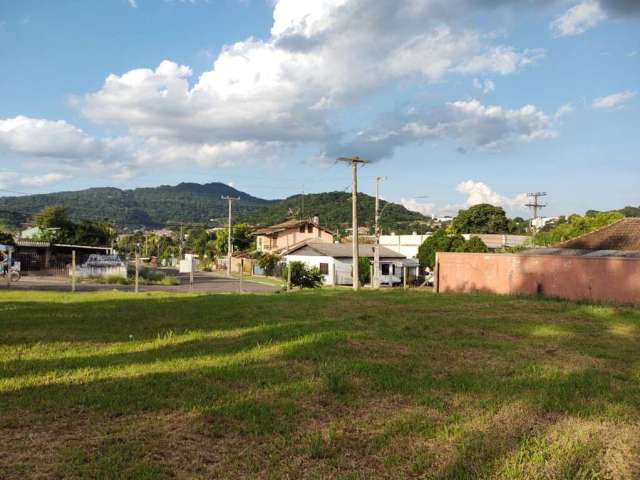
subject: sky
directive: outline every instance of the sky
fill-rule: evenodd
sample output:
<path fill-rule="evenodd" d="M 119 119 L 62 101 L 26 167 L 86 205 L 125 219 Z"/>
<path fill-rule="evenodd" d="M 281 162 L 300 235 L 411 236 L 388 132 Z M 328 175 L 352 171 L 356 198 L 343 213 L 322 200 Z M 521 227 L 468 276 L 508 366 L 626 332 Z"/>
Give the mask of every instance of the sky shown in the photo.
<path fill-rule="evenodd" d="M 294 194 L 350 189 L 351 171 L 335 157 L 358 155 L 370 161 L 359 172 L 359 191 L 373 193 L 375 176 L 383 176 L 382 197 L 426 214 L 454 214 L 458 209 L 485 202 L 503 206 L 509 214 L 527 217 L 526 192 L 547 191 L 545 215 L 559 215 L 640 204 L 640 0 L 55 0 L 0 0 L 0 194 L 37 193 L 105 186 L 128 188 L 185 182 L 223 182 L 262 198 L 283 198 Z"/>

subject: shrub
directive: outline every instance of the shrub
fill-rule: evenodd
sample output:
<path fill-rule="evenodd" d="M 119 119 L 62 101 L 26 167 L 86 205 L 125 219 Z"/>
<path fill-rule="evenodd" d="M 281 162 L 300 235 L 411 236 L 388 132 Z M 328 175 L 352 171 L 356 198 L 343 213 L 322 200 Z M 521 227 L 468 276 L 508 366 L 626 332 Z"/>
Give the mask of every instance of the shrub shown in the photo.
<path fill-rule="evenodd" d="M 266 276 L 273 276 L 275 272 L 277 265 L 281 261 L 281 257 L 273 254 L 265 253 L 260 256 L 258 260 L 258 264 L 260 268 L 264 270 Z"/>
<path fill-rule="evenodd" d="M 317 267 L 308 267 L 302 262 L 294 261 L 289 263 L 283 272 L 283 277 L 286 281 L 288 277 L 288 270 L 291 269 L 291 285 L 303 288 L 319 288 L 322 284 L 322 275 Z"/>
<path fill-rule="evenodd" d="M 129 279 L 119 275 L 105 275 L 107 276 L 98 277 L 94 279 L 95 282 L 101 284 L 112 284 L 127 285 L 131 283 Z"/>
<path fill-rule="evenodd" d="M 359 257 L 358 262 L 358 276 L 360 284 L 363 285 L 370 283 L 371 279 L 371 263 L 368 257 Z"/>

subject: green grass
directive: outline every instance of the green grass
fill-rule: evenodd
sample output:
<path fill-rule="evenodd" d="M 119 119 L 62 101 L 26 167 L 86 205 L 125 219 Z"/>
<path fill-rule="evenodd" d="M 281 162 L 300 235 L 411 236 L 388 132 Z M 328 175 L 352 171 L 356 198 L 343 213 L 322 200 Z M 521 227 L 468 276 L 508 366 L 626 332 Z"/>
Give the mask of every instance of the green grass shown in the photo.
<path fill-rule="evenodd" d="M 68 294 L 0 292 L 0 479 L 48 478 L 137 479 L 201 478 L 313 478 L 556 479 L 640 478 L 640 310 L 508 297 L 435 295 L 409 291 L 359 292 L 327 289 L 278 295 L 188 295 L 115 293 Z"/>

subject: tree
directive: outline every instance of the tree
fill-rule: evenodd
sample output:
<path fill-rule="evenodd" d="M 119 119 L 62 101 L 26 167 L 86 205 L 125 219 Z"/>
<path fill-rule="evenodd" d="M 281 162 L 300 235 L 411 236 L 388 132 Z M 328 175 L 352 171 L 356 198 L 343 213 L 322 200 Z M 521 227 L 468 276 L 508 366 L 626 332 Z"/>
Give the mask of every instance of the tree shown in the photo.
<path fill-rule="evenodd" d="M 437 252 L 448 252 L 456 250 L 465 244 L 464 238 L 459 234 L 450 235 L 443 229 L 439 229 L 422 243 L 419 248 L 417 257 L 421 267 L 428 267 L 433 269 L 435 265 L 435 257 Z"/>
<path fill-rule="evenodd" d="M 83 220 L 79 224 L 74 226 L 73 243 L 80 245 L 99 246 L 110 246 L 115 237 L 115 228 L 109 221 L 100 221 Z"/>
<path fill-rule="evenodd" d="M 476 253 L 488 253 L 489 250 L 485 243 L 477 236 L 473 236 L 455 251 L 461 252 Z"/>
<path fill-rule="evenodd" d="M 358 262 L 358 269 L 359 281 L 361 285 L 365 285 L 371 282 L 371 263 L 368 257 L 359 257 Z"/>
<path fill-rule="evenodd" d="M 65 206 L 59 205 L 52 205 L 44 208 L 34 216 L 33 220 L 37 227 L 45 231 L 43 240 L 49 240 L 68 241 L 72 239 L 75 231 L 75 225 L 69 218 L 68 210 Z"/>
<path fill-rule="evenodd" d="M 489 204 L 478 204 L 467 209 L 460 210 L 458 214 L 454 219 L 452 223 L 452 228 L 455 233 L 509 233 L 509 221 L 503 208 L 494 206 Z"/>
<path fill-rule="evenodd" d="M 260 268 L 264 270 L 266 276 L 273 276 L 276 268 L 278 264 L 281 260 L 280 256 L 274 254 L 264 253 L 258 259 L 258 264 Z"/>
<path fill-rule="evenodd" d="M 14 245 L 14 239 L 12 234 L 8 232 L 4 231 L 0 231 L 0 244 L 10 245 Z"/>
<path fill-rule="evenodd" d="M 562 218 L 557 222 L 547 231 L 543 230 L 535 236 L 535 243 L 539 245 L 551 245 L 565 241 L 598 229 L 617 221 L 624 217 L 623 213 L 615 212 L 602 212 L 584 216 L 576 215 L 572 215 L 566 219 Z"/>
<path fill-rule="evenodd" d="M 234 251 L 247 251 L 252 248 L 254 243 L 253 232 L 250 226 L 246 224 L 237 224 L 233 226 L 232 233 L 232 242 Z M 228 228 L 224 228 L 216 232 L 215 244 L 217 252 L 221 255 L 226 255 L 228 246 Z"/>
<path fill-rule="evenodd" d="M 303 288 L 319 288 L 322 284 L 322 276 L 319 269 L 316 267 L 307 267 L 305 263 L 298 261 L 293 261 L 288 264 L 286 269 L 283 272 L 283 278 L 288 279 L 288 270 L 291 269 L 291 285 Z"/>

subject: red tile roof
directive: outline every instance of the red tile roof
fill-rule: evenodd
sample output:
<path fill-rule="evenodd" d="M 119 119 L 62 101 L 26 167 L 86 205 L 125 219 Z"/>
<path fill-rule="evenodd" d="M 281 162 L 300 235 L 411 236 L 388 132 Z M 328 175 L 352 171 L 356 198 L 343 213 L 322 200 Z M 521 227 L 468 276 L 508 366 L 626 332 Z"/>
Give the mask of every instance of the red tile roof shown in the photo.
<path fill-rule="evenodd" d="M 591 250 L 610 250 L 633 251 L 640 251 L 640 217 L 627 217 L 602 228 L 561 243 L 555 246 L 561 248 Z"/>

